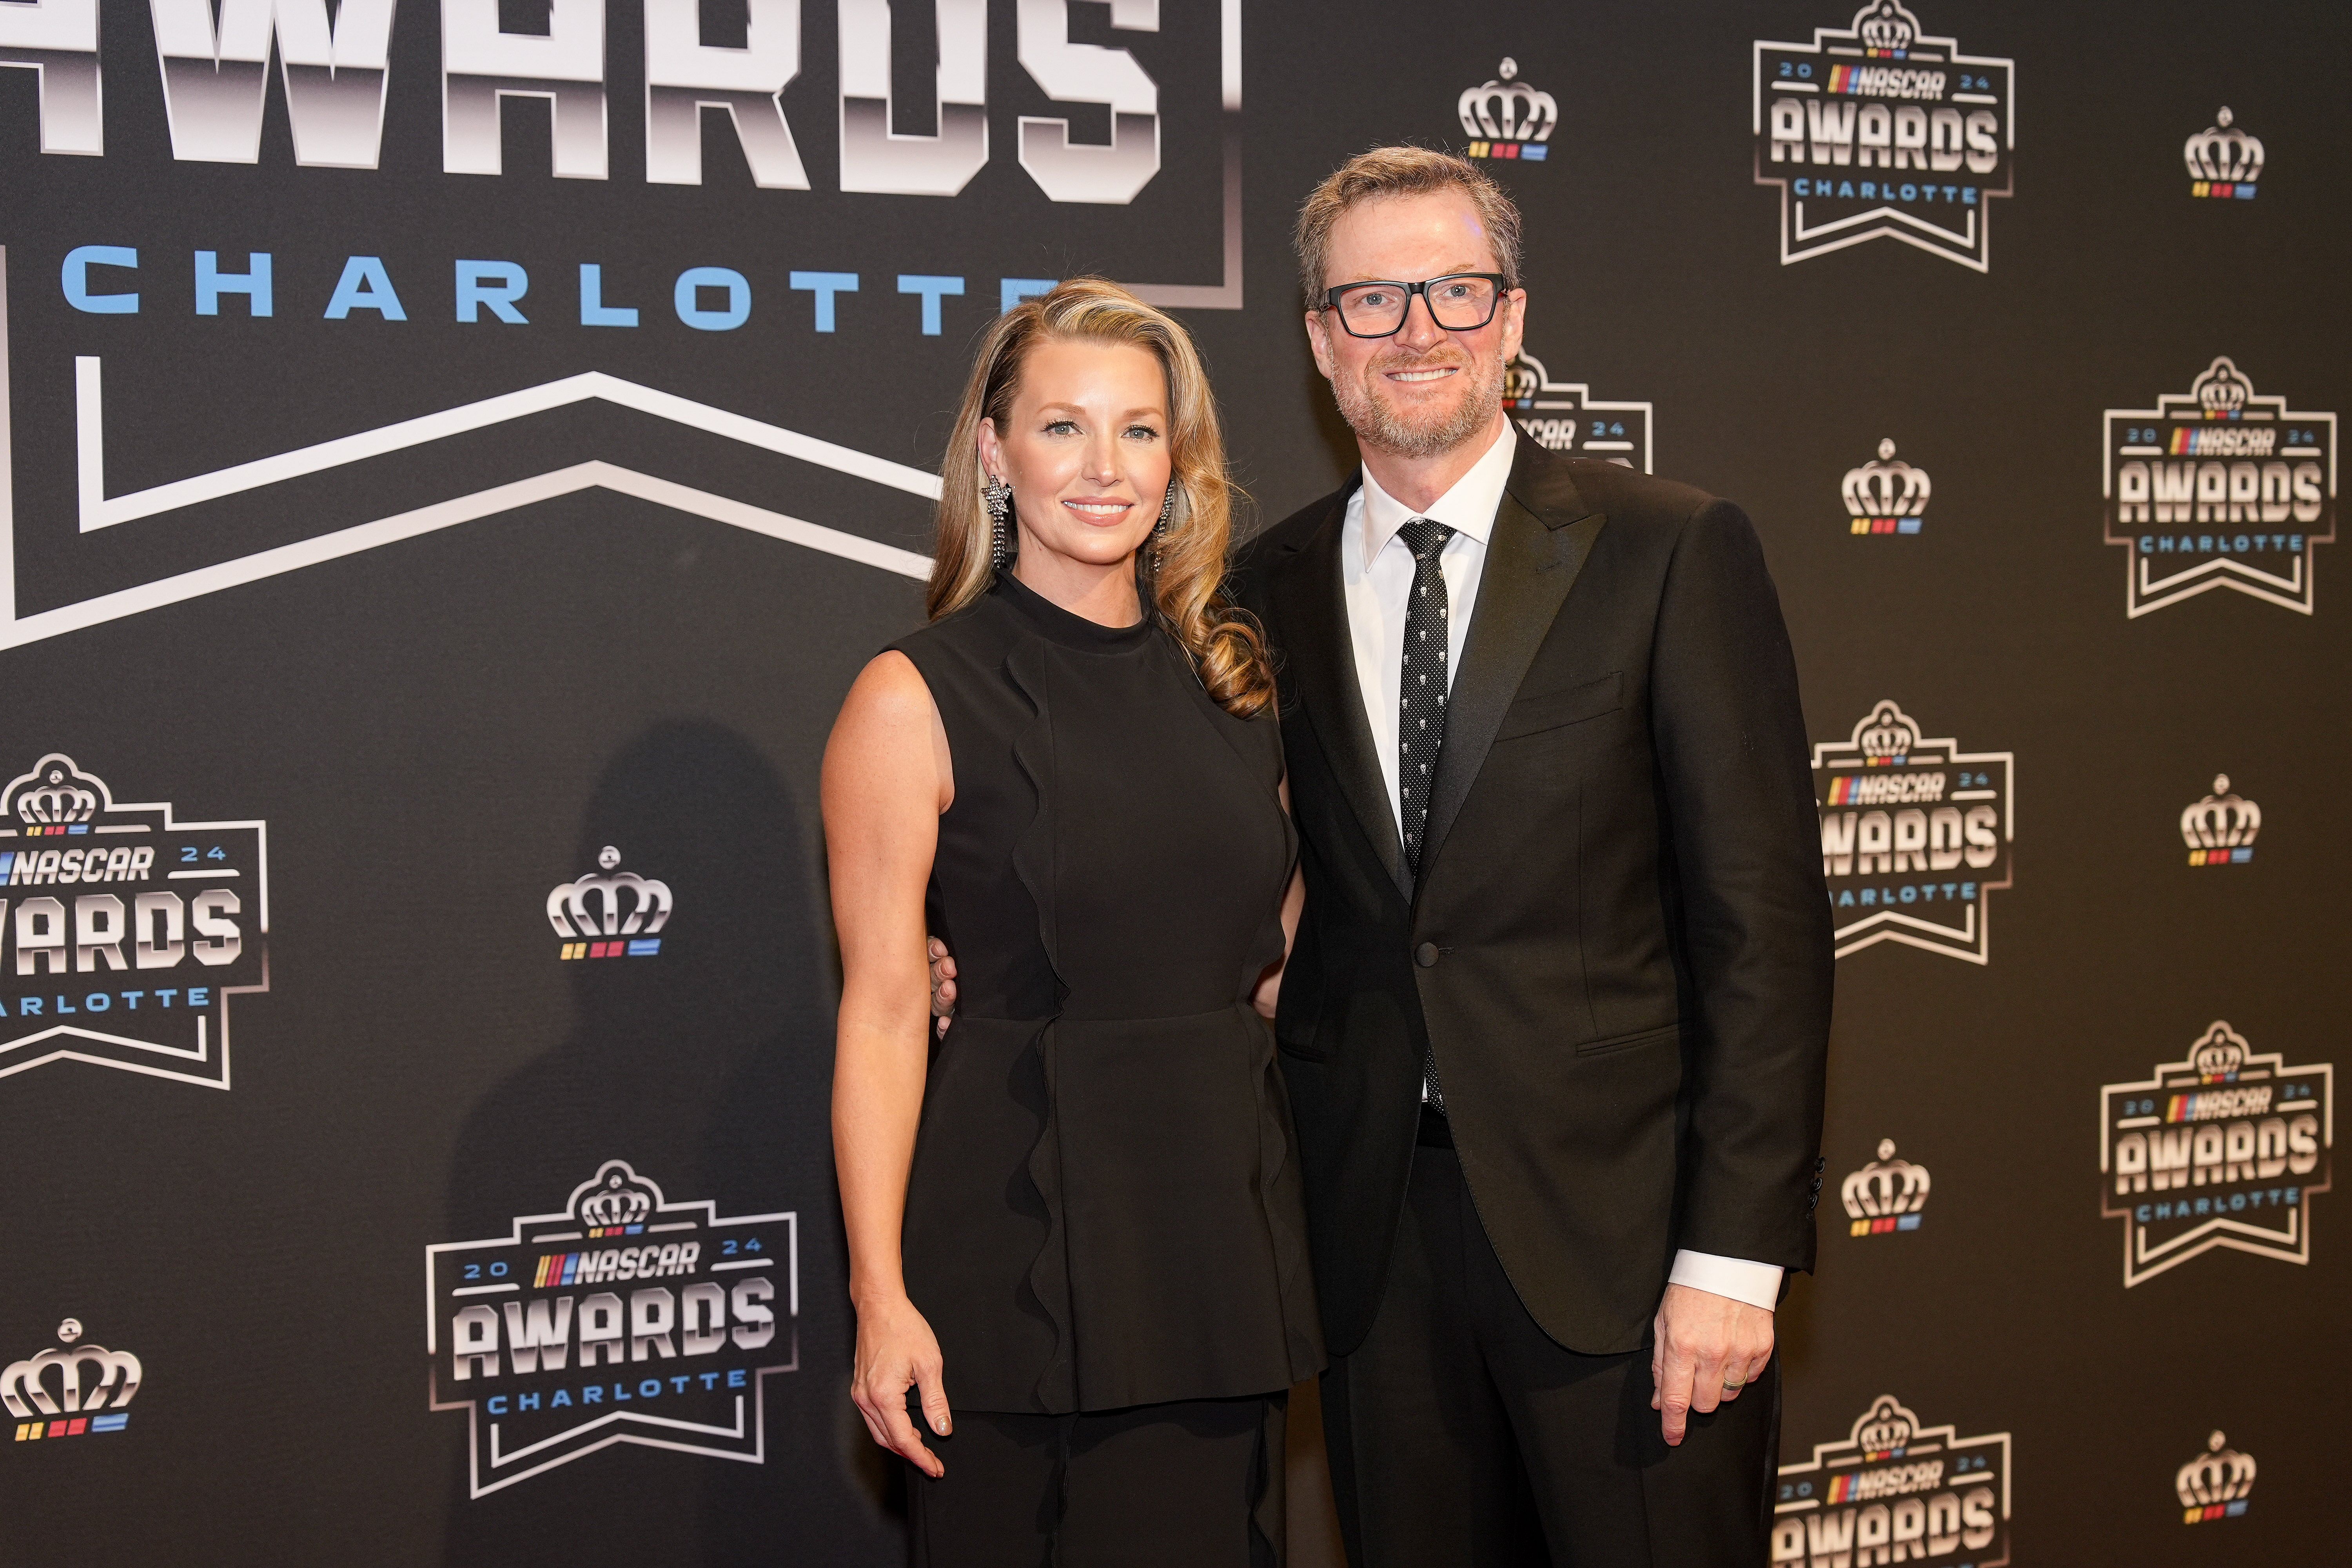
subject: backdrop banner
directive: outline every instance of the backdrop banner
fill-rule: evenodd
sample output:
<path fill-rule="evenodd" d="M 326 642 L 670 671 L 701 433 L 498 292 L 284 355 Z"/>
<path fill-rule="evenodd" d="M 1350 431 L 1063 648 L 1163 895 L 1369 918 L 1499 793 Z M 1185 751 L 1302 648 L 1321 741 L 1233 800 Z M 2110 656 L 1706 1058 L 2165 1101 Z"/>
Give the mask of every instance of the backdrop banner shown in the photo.
<path fill-rule="evenodd" d="M 0 26 L 0 1105 L 12 1184 L 0 1229 L 0 1518 L 26 1563 L 889 1563 L 903 1553 L 904 1492 L 845 1397 L 853 1328 L 827 1124 L 837 959 L 827 914 L 816 771 L 834 711 L 864 661 L 919 622 L 940 458 L 976 333 L 1009 305 L 1083 271 L 1126 280 L 1199 334 L 1260 521 L 1332 489 L 1354 458 L 1302 337 L 1289 219 L 1318 177 L 1368 144 L 1410 140 L 1477 159 L 1526 209 L 1528 332 L 1506 396 L 1527 439 L 1704 486 L 1756 518 L 1801 659 L 1840 962 L 1818 1277 L 1797 1280 L 1778 1318 L 1788 1380 L 1771 1561 L 1808 1567 L 2316 1561 L 2335 1551 L 2325 1392 L 2352 1378 L 2331 1151 L 2347 847 L 2319 785 L 2352 773 L 2352 600 L 2336 579 L 2338 411 L 2352 401 L 2352 102 L 2333 82 L 2352 45 L 2342 7 L 1919 1 L 1312 6 L 1252 0 L 16 0 Z"/>

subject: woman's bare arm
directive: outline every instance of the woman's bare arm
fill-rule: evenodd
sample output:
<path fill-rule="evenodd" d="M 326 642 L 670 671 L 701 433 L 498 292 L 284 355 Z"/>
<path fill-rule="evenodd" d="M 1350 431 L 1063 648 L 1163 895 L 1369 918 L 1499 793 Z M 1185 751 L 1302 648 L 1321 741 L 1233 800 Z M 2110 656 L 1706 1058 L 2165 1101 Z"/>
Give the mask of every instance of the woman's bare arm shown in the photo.
<path fill-rule="evenodd" d="M 893 651 L 869 662 L 846 698 L 826 749 L 823 773 L 823 805 L 835 921 L 844 965 L 832 1111 L 835 1161 L 850 1258 L 850 1289 L 859 1324 L 852 1392 L 875 1439 L 936 1477 L 944 1468 L 919 1438 L 905 1410 L 905 1390 L 917 1385 L 928 1424 L 944 1436 L 949 1417 L 937 1339 L 907 1296 L 899 1251 L 905 1199 L 926 1075 L 929 1045 L 924 903 L 937 844 L 939 816 L 952 800 L 952 778 L 943 727 L 927 686 L 910 660 Z"/>

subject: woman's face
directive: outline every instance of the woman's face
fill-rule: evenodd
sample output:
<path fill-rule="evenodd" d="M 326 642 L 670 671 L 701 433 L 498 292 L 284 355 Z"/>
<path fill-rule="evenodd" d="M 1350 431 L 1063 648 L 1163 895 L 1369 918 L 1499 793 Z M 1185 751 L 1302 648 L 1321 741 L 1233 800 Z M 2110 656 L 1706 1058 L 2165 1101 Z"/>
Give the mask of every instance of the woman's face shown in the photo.
<path fill-rule="evenodd" d="M 1167 389 L 1158 357 L 1140 345 L 1049 340 L 1030 348 L 1011 413 L 1003 429 L 984 419 L 977 437 L 983 473 L 1005 479 L 1013 488 L 1023 555 L 1041 549 L 1093 566 L 1117 565 L 1141 547 L 1158 520 L 1172 473 Z"/>

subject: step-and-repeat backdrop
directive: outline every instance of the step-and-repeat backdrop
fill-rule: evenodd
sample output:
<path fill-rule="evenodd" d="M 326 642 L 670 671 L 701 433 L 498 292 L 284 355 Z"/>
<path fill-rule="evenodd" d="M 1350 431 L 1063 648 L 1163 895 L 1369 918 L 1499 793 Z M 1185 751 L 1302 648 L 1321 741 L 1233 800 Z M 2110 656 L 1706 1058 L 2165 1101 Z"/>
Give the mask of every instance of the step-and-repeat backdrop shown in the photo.
<path fill-rule="evenodd" d="M 1780 1312 L 1789 1380 L 1775 1563 L 2311 1561 L 2336 1540 L 2348 1253 L 2330 1189 L 2346 855 L 2347 596 L 2334 548 L 2347 358 L 2347 19 L 2323 5 L 1906 4 L 1287 5 L 1255 0 L 21 0 L 0 7 L 0 1489 L 10 1551 L 29 1563 L 888 1563 L 901 1506 L 844 1394 L 851 1330 L 826 1123 L 835 958 L 825 913 L 815 769 L 834 709 L 865 658 L 916 622 L 933 476 L 974 332 L 1010 302 L 1087 269 L 1180 310 L 1210 354 L 1244 483 L 1273 517 L 1331 488 L 1350 452 L 1303 346 L 1286 233 L 1302 194 L 1351 151 L 1409 139 L 1480 159 L 1526 207 L 1531 307 L 1511 408 L 1531 439 L 1697 483 L 1745 503 L 1762 530 L 1801 657 L 1841 961 L 1820 1266 Z"/>

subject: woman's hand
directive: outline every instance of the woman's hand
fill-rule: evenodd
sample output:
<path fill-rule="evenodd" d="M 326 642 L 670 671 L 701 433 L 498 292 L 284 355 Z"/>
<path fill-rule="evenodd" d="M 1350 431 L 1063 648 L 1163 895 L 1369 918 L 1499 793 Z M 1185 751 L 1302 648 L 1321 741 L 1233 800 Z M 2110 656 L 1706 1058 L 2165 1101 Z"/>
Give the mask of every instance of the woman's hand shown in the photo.
<path fill-rule="evenodd" d="M 941 939 L 932 936 L 926 939 L 929 963 L 930 1004 L 937 1036 L 943 1039 L 950 1026 L 957 998 L 956 968 L 952 955 Z"/>
<path fill-rule="evenodd" d="M 925 1420 L 936 1436 L 950 1436 L 951 1416 L 944 1390 L 942 1356 L 931 1328 L 908 1298 L 901 1295 L 888 1301 L 861 1306 L 857 1312 L 857 1334 L 852 1382 L 852 1394 L 875 1442 L 908 1460 L 935 1480 L 944 1475 L 944 1466 L 925 1444 L 907 1412 L 907 1389 L 919 1388 Z"/>
<path fill-rule="evenodd" d="M 1284 934 L 1284 955 L 1263 973 L 1253 991 L 1252 1001 L 1256 1012 L 1271 1022 L 1276 1016 L 1281 982 L 1295 942 L 1303 908 L 1304 897 L 1303 866 L 1295 866 L 1281 905 L 1280 918 Z M 1278 785 L 1278 797 L 1286 814 L 1291 809 L 1286 773 Z"/>

